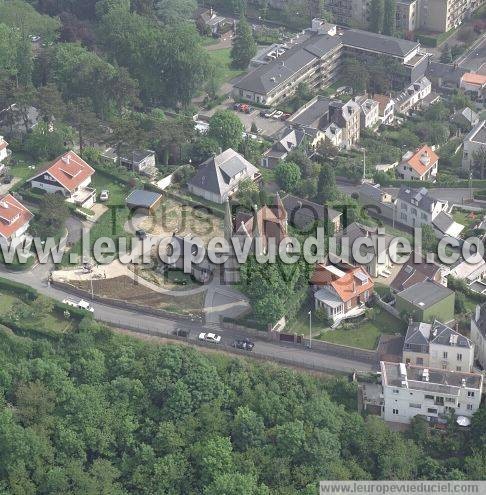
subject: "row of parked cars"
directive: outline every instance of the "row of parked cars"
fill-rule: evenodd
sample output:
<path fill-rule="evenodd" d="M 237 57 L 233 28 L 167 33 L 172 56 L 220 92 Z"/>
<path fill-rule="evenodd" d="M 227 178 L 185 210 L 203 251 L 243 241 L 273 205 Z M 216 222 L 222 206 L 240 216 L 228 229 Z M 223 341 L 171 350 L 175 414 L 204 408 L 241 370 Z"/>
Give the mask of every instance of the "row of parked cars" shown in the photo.
<path fill-rule="evenodd" d="M 266 118 L 271 118 L 277 120 L 286 120 L 290 117 L 291 113 L 286 113 L 279 110 L 273 110 L 269 109 L 271 110 L 264 110 L 260 111 L 260 116 Z"/>
<path fill-rule="evenodd" d="M 253 350 L 255 344 L 250 339 L 246 338 L 244 339 L 235 339 L 232 345 L 233 347 L 244 350 L 251 351 Z M 222 340 L 222 336 L 217 334 L 211 333 L 201 332 L 198 337 L 199 340 L 204 341 L 209 343 L 220 344 Z"/>

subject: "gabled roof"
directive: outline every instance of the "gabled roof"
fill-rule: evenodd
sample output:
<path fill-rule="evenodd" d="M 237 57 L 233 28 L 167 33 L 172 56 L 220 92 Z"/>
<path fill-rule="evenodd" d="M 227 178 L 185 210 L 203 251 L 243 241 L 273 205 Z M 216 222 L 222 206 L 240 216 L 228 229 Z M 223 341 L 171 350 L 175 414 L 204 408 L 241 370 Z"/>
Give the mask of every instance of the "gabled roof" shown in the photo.
<path fill-rule="evenodd" d="M 431 212 L 433 206 L 438 200 L 430 195 L 430 194 L 426 188 L 415 189 L 407 186 L 402 186 L 397 194 L 399 199 L 424 211 Z"/>
<path fill-rule="evenodd" d="M 454 220 L 447 212 L 441 211 L 432 221 L 433 225 L 442 233 L 456 237 L 464 230 L 465 226 L 454 221 Z"/>
<path fill-rule="evenodd" d="M 31 181 L 47 173 L 51 176 L 63 187 L 70 192 L 73 192 L 82 183 L 94 174 L 95 170 L 89 165 L 73 151 L 69 151 L 59 157 L 51 163 L 47 165 L 33 177 L 28 181 Z"/>
<path fill-rule="evenodd" d="M 26 207 L 10 194 L 4 196 L 0 196 L 0 236 L 7 239 L 20 229 L 33 218 L 33 215 Z"/>
<path fill-rule="evenodd" d="M 435 279 L 441 270 L 440 266 L 433 263 L 426 263 L 424 260 L 415 262 L 414 258 L 416 254 L 412 253 L 409 259 L 402 267 L 390 285 L 392 289 L 399 292 L 419 282 L 421 282 L 427 279 Z"/>
<path fill-rule="evenodd" d="M 345 45 L 386 54 L 398 57 L 405 57 L 418 47 L 418 43 L 402 39 L 357 29 L 343 30 L 342 43 Z"/>
<path fill-rule="evenodd" d="M 473 73 L 465 73 L 461 78 L 461 82 L 464 82 L 469 84 L 473 84 L 477 85 L 482 86 L 486 85 L 486 75 L 484 75 Z"/>
<path fill-rule="evenodd" d="M 0 151 L 1 151 L 8 147 L 8 144 L 3 137 L 4 136 L 0 136 Z"/>
<path fill-rule="evenodd" d="M 374 94 L 373 96 L 373 100 L 377 101 L 379 105 L 379 111 L 380 115 L 383 115 L 385 109 L 390 102 L 394 103 L 393 99 L 390 96 L 381 94 Z"/>
<path fill-rule="evenodd" d="M 468 107 L 466 107 L 461 110 L 457 111 L 452 117 L 452 120 L 460 119 L 464 119 L 471 124 L 474 124 L 478 122 L 479 118 L 478 114 Z"/>
<path fill-rule="evenodd" d="M 238 181 L 251 177 L 258 172 L 258 169 L 249 162 L 242 156 L 230 148 L 217 156 L 211 157 L 199 166 L 195 176 L 190 180 L 188 184 L 193 186 L 222 196 L 233 187 L 234 183 L 231 181 L 236 180 L 236 175 L 243 174 L 238 177 Z"/>
<path fill-rule="evenodd" d="M 327 211 L 327 217 L 331 222 L 337 220 L 342 216 L 342 212 L 333 209 L 313 202 L 290 194 L 287 194 L 282 200 L 282 201 L 287 213 L 289 223 L 298 228 L 307 228 L 314 224 L 315 222 L 324 221 L 326 217 L 326 209 Z"/>
<path fill-rule="evenodd" d="M 434 344 L 455 347 L 469 348 L 473 345 L 470 340 L 458 332 L 444 324 L 436 320 L 432 324 L 421 322 L 411 322 L 408 327 L 405 339 L 405 344 L 429 346 L 429 344 Z"/>
<path fill-rule="evenodd" d="M 437 154 L 427 145 L 423 145 L 414 152 L 410 152 L 404 156 L 404 161 L 420 176 L 422 176 L 430 170 L 437 163 L 439 158 Z"/>

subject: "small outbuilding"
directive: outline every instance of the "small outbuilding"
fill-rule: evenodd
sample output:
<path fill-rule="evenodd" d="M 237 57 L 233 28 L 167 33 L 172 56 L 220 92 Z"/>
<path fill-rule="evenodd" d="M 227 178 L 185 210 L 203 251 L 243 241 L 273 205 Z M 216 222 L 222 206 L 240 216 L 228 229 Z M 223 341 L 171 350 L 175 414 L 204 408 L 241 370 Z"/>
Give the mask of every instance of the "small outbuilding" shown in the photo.
<path fill-rule="evenodd" d="M 145 210 L 151 214 L 157 208 L 160 203 L 162 199 L 162 195 L 158 193 L 150 191 L 142 190 L 133 190 L 130 194 L 126 199 L 126 206 L 131 210 L 137 209 L 141 210 Z"/>

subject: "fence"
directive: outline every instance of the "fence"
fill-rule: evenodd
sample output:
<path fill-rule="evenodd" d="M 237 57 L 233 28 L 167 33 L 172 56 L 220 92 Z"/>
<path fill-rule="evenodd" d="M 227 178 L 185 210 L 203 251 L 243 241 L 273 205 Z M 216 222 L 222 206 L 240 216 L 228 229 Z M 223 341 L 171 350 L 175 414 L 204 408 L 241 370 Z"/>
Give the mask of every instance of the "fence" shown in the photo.
<path fill-rule="evenodd" d="M 217 344 L 213 344 L 180 336 L 159 330 L 157 331 L 131 325 L 121 321 L 106 323 L 110 326 L 153 337 L 171 340 L 183 343 L 194 348 L 204 347 L 204 348 L 227 352 L 236 356 L 255 359 L 267 363 L 271 360 L 282 365 L 301 368 L 335 375 L 351 373 L 353 370 L 339 370 L 322 364 L 324 358 L 306 351 L 304 356 L 294 355 L 290 358 L 268 353 L 253 350 L 249 351 L 238 349 L 230 345 L 222 343 Z M 359 364 L 357 364 L 357 369 L 359 368 Z"/>
<path fill-rule="evenodd" d="M 379 357 L 377 351 L 367 350 L 333 343 L 312 339 L 312 349 L 320 351 L 324 353 L 350 360 L 374 365 L 379 362 Z M 309 346 L 310 342 L 308 338 L 304 338 L 303 342 L 305 346 Z"/>
<path fill-rule="evenodd" d="M 400 314 L 397 309 L 392 306 L 388 303 L 382 300 L 376 292 L 374 295 L 374 300 L 380 308 L 384 309 L 386 311 L 393 316 L 399 319 L 400 319 Z"/>
<path fill-rule="evenodd" d="M 160 309 L 143 306 L 125 301 L 116 299 L 107 298 L 76 287 L 68 283 L 56 281 L 52 281 L 51 285 L 56 288 L 73 294 L 85 299 L 90 299 L 97 302 L 122 309 L 135 311 L 139 313 L 151 316 L 161 317 L 169 320 L 190 323 L 198 322 L 202 323 L 202 317 L 197 315 L 189 316 L 190 315 L 177 314 Z"/>

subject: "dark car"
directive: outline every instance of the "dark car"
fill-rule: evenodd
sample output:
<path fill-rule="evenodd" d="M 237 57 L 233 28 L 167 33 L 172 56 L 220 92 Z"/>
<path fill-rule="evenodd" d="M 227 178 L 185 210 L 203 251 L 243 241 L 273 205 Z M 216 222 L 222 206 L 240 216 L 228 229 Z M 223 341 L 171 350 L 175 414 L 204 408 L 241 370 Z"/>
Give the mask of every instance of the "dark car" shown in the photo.
<path fill-rule="evenodd" d="M 246 338 L 247 339 L 238 339 L 234 340 L 233 345 L 234 348 L 250 351 L 254 350 L 253 349 L 255 344 L 253 342 Z"/>
<path fill-rule="evenodd" d="M 135 233 L 138 238 L 141 239 L 145 239 L 147 237 L 147 233 L 142 229 L 137 229 Z"/>
<path fill-rule="evenodd" d="M 5 184 L 10 184 L 12 182 L 13 178 L 11 175 L 5 175 L 2 179 L 2 183 Z"/>

